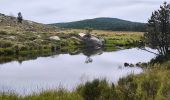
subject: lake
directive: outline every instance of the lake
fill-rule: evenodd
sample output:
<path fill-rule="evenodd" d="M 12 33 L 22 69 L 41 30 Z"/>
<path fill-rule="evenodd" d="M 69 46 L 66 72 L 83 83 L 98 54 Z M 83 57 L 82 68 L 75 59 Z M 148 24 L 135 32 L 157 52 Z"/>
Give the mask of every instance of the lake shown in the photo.
<path fill-rule="evenodd" d="M 142 68 L 136 67 L 124 67 L 124 63 L 126 62 L 134 64 L 135 64 L 139 62 L 145 63 L 143 62 L 148 62 L 152 59 L 156 57 L 157 56 L 153 54 L 146 51 L 135 48 L 131 48 L 133 49 L 128 49 L 120 50 L 109 52 L 105 52 L 101 50 L 91 53 L 79 53 L 74 55 L 68 54 L 59 54 L 46 57 L 39 57 L 36 59 L 24 61 L 22 63 L 17 61 L 13 61 L 2 64 L 0 64 L 0 92 L 6 92 L 11 91 L 17 93 L 21 95 L 26 95 L 30 94 L 34 92 L 38 93 L 44 90 L 59 88 L 63 87 L 69 90 L 70 90 L 74 89 L 77 85 L 85 82 L 88 80 L 92 80 L 96 78 L 100 78 L 101 79 L 106 78 L 109 82 L 113 82 L 116 84 L 120 78 L 125 77 L 130 74 L 139 74 L 143 72 Z M 151 50 L 155 52 L 157 51 L 155 50 Z"/>

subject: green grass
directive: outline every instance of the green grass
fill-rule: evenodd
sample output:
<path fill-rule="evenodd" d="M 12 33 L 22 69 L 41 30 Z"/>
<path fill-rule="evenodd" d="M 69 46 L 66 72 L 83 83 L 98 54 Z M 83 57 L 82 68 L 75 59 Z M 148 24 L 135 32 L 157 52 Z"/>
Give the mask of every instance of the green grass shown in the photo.
<path fill-rule="evenodd" d="M 111 31 L 97 30 L 93 30 L 91 34 L 96 35 L 96 36 L 101 37 L 105 39 L 105 43 L 104 46 L 106 47 L 121 46 L 136 46 L 136 42 L 140 41 L 142 38 L 144 33 L 142 32 L 134 32 L 118 31 Z M 69 29 L 62 32 L 65 34 L 72 34 L 85 33 L 86 31 L 87 30 L 77 29 L 70 29 L 69 31 Z"/>
<path fill-rule="evenodd" d="M 91 34 L 92 34 L 105 38 L 111 38 L 122 39 L 120 38 L 125 39 L 141 40 L 139 39 L 143 36 L 144 32 L 137 32 L 123 31 L 111 31 L 97 30 L 93 30 Z M 75 34 L 82 33 L 86 33 L 86 30 L 78 29 L 67 29 L 69 30 L 65 30 L 64 29 L 63 34 Z"/>
<path fill-rule="evenodd" d="M 86 45 L 81 41 L 81 40 L 69 37 L 76 35 L 81 32 L 86 32 L 83 30 L 65 30 L 59 33 L 46 33 L 28 32 L 9 32 L 1 31 L 0 34 L 0 55 L 17 55 L 27 51 L 27 52 L 32 51 L 42 51 L 48 49 L 54 51 L 55 51 L 54 48 L 58 48 L 64 50 L 67 48 L 71 48 L 82 47 Z M 104 45 L 105 47 L 124 46 L 134 46 L 136 41 L 139 41 L 143 35 L 143 33 L 141 32 L 119 32 L 107 31 L 95 30 L 91 33 L 100 37 L 103 37 L 106 41 Z M 59 41 L 48 39 L 52 36 L 59 36 L 61 40 Z"/>
<path fill-rule="evenodd" d="M 59 49 L 62 48 L 69 48 L 82 47 L 83 45 L 82 41 L 72 38 L 63 38 L 62 37 L 60 41 L 54 40 L 50 40 L 49 38 L 50 36 L 54 36 L 56 34 L 44 33 L 35 33 L 28 32 L 24 33 L 8 33 L 1 35 L 0 33 L 1 38 L 0 39 L 0 55 L 16 55 L 28 52 L 28 53 L 34 51 L 43 51 L 48 49 L 50 53 L 51 52 L 52 52 L 54 48 L 54 47 Z M 64 37 L 64 33 L 63 36 Z"/>

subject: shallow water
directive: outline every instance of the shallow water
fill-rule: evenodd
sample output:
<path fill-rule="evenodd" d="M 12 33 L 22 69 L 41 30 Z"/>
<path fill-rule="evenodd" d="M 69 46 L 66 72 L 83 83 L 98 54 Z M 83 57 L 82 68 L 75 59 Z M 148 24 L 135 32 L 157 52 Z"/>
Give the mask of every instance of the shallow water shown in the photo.
<path fill-rule="evenodd" d="M 76 55 L 64 54 L 55 55 L 47 57 L 40 57 L 36 59 L 32 60 L 24 61 L 21 63 L 15 61 L 3 64 L 0 64 L 0 91 L 2 92 L 10 91 L 15 92 L 19 94 L 24 95 L 30 94 L 34 92 L 39 92 L 43 90 L 52 89 L 59 87 L 63 87 L 70 90 L 74 89 L 78 84 L 83 83 L 88 80 L 92 80 L 96 78 L 106 78 L 108 81 L 116 83 L 121 77 L 125 77 L 130 74 L 135 73 L 133 74 L 138 74 L 142 72 L 142 69 L 138 67 L 125 67 L 123 66 L 125 62 L 135 64 L 139 62 L 149 62 L 153 57 L 154 59 L 155 55 L 146 51 L 140 50 L 136 48 L 131 48 L 133 49 L 128 49 L 110 52 L 103 52 L 101 51 L 87 56 L 82 53 Z M 155 52 L 157 51 L 152 50 Z"/>

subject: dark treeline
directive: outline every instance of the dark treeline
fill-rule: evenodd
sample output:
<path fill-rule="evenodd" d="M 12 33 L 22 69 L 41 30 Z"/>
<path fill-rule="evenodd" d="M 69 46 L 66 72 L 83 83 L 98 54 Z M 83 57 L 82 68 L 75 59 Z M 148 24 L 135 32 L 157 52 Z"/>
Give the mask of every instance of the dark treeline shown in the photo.
<path fill-rule="evenodd" d="M 143 23 L 133 22 L 128 21 L 115 18 L 94 18 L 96 19 L 91 19 L 80 21 L 75 22 L 63 23 L 59 23 L 53 24 L 59 27 L 66 28 L 82 29 L 87 28 L 85 27 L 89 27 L 97 30 L 105 30 L 120 31 L 142 31 L 140 32 L 146 31 L 146 24 Z"/>

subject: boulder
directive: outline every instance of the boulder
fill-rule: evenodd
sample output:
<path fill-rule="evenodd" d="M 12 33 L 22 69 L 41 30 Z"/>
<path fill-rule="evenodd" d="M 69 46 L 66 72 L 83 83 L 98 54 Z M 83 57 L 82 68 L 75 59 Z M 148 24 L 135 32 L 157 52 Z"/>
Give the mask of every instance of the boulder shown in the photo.
<path fill-rule="evenodd" d="M 92 46 L 95 50 L 97 47 L 97 49 L 102 47 L 104 44 L 105 40 L 103 38 L 99 38 L 99 37 L 94 35 L 82 33 L 78 33 L 78 37 L 76 38 L 78 38 L 86 43 L 86 47 L 91 47 L 92 49 Z"/>
<path fill-rule="evenodd" d="M 60 41 L 61 39 L 57 36 L 51 36 L 50 39 L 53 40 Z"/>
<path fill-rule="evenodd" d="M 78 35 L 82 38 L 87 34 L 84 33 L 79 33 Z"/>
<path fill-rule="evenodd" d="M 94 42 L 96 42 L 96 44 L 101 45 L 102 47 L 103 43 L 99 38 L 92 36 L 90 39 Z"/>
<path fill-rule="evenodd" d="M 103 40 L 105 40 L 92 35 L 86 35 L 88 34 L 84 35 L 82 39 L 86 44 L 87 47 L 91 47 L 98 48 L 102 47 L 104 44 Z"/>

